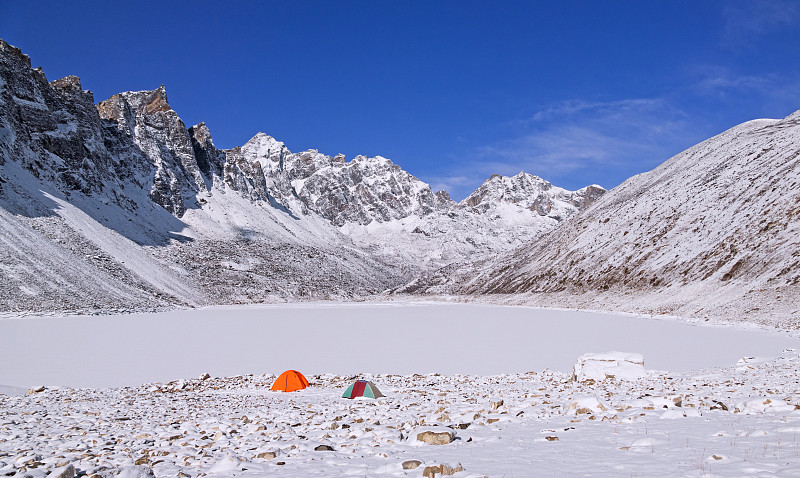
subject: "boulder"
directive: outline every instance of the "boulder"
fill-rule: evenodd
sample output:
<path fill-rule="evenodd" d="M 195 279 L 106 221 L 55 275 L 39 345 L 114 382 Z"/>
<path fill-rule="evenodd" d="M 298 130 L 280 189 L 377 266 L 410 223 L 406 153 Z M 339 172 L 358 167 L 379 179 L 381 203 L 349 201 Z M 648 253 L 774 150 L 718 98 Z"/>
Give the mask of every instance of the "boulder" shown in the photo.
<path fill-rule="evenodd" d="M 605 353 L 590 353 L 580 356 L 574 366 L 572 379 L 579 382 L 593 381 L 598 382 L 608 379 L 627 380 L 633 380 L 644 377 L 648 374 L 644 368 L 644 360 L 642 355 L 637 353 L 613 352 Z"/>
<path fill-rule="evenodd" d="M 130 466 L 122 467 L 116 470 L 116 478 L 156 478 L 151 468 L 143 465 L 138 466 Z"/>
<path fill-rule="evenodd" d="M 69 463 L 69 465 L 57 468 L 47 475 L 47 478 L 75 478 L 76 471 L 73 465 Z"/>

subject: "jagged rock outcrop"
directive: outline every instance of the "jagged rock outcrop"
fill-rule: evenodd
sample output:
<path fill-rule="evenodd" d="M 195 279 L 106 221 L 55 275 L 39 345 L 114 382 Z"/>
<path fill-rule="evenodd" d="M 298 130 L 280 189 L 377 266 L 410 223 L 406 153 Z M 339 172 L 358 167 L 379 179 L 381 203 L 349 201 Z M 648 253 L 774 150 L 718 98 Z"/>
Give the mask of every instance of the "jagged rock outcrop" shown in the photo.
<path fill-rule="evenodd" d="M 198 169 L 205 178 L 212 178 L 216 176 L 222 176 L 224 171 L 225 156 L 223 152 L 217 150 L 213 142 L 209 128 L 202 122 L 188 129 Z"/>
<path fill-rule="evenodd" d="M 149 193 L 152 200 L 177 216 L 182 216 L 187 207 L 197 207 L 196 194 L 208 190 L 211 178 L 203 176 L 201 169 L 196 158 L 190 133 L 175 111 L 169 106 L 165 89 L 163 85 L 155 90 L 120 93 L 98 104 L 97 109 L 101 118 L 116 123 L 118 129 L 125 135 L 131 138 L 139 148 L 150 160 L 155 168 Z"/>
<path fill-rule="evenodd" d="M 317 213 L 338 227 L 347 224 L 366 225 L 374 221 L 385 222 L 414 215 L 423 216 L 439 208 L 451 206 L 443 196 L 435 196 L 430 187 L 384 157 L 367 158 L 361 155 L 348 162 L 343 155 L 328 156 L 312 150 L 292 154 L 284 144 L 261 132 L 237 151 L 233 151 L 229 161 L 238 165 L 249 176 L 258 174 L 257 163 L 266 180 L 263 184 L 280 203 L 290 207 L 294 201 L 300 201 L 297 206 L 304 214 Z M 255 184 L 257 179 L 250 176 L 250 181 Z"/>
<path fill-rule="evenodd" d="M 0 153 L 0 166 L 12 157 L 24 168 L 37 178 L 58 183 L 66 192 L 77 191 L 89 194 L 113 187 L 119 177 L 128 175 L 128 166 L 109 153 L 106 147 L 101 122 L 95 110 L 92 93 L 82 89 L 79 78 L 71 76 L 49 83 L 41 69 L 31 69 L 30 59 L 18 49 L 0 39 Z"/>

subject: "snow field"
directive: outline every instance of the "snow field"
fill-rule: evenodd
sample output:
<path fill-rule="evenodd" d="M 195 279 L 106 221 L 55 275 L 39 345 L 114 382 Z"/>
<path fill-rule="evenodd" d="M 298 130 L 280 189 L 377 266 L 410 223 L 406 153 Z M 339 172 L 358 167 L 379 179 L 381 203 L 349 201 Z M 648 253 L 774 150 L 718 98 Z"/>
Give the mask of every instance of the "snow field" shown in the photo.
<path fill-rule="evenodd" d="M 490 376 L 456 375 L 359 375 L 375 382 L 387 396 L 377 400 L 345 400 L 339 396 L 355 378 L 326 374 L 309 376 L 312 387 L 295 393 L 269 392 L 274 375 L 247 375 L 224 378 L 190 379 L 113 389 L 80 389 L 50 388 L 25 396 L 0 396 L 0 474 L 38 477 L 69 464 L 89 476 L 117 476 L 137 470 L 141 476 L 422 476 L 425 467 L 441 464 L 464 470 L 454 476 L 796 476 L 800 471 L 800 387 L 796 378 L 800 369 L 800 354 L 789 350 L 777 358 L 734 367 L 686 373 L 654 373 L 635 381 L 574 382 L 568 374 L 550 371 Z M 456 440 L 442 445 L 426 444 L 414 438 L 425 430 L 452 432 Z M 402 464 L 412 459 L 423 463 L 416 469 L 403 469 Z M 317 450 L 323 444 L 332 451 Z"/>
<path fill-rule="evenodd" d="M 785 348 L 800 348 L 800 341 L 788 333 L 720 327 L 691 326 L 677 321 L 657 320 L 598 313 L 472 304 L 384 302 L 376 303 L 319 303 L 218 307 L 158 313 L 92 317 L 59 317 L 24 320 L 0 320 L 0 363 L 14 366 L 0 366 L 0 384 L 22 387 L 53 385 L 77 387 L 117 387 L 196 376 L 205 372 L 221 377 L 247 373 L 279 373 L 286 369 L 297 369 L 307 374 L 332 373 L 348 375 L 359 373 L 428 373 L 488 375 L 502 373 L 518 373 L 548 369 L 570 372 L 578 357 L 586 353 L 616 350 L 643 354 L 645 369 L 683 371 L 700 368 L 732 366 L 744 356 L 772 357 Z"/>
<path fill-rule="evenodd" d="M 421 476 L 427 467 L 464 468 L 454 476 L 793 476 L 800 473 L 800 357 L 798 339 L 785 332 L 727 327 L 692 326 L 681 322 L 580 312 L 467 304 L 385 303 L 316 303 L 212 308 L 121 316 L 0 319 L 0 383 L 11 385 L 0 387 L 0 476 L 44 477 L 71 466 L 85 476 L 109 477 L 238 476 Z M 276 375 L 289 367 L 303 371 L 313 386 L 293 394 L 268 391 Z M 386 396 L 377 400 L 340 398 L 355 379 L 372 380 Z M 416 439 L 423 432 L 443 433 L 447 443 L 435 446 Z M 414 459 L 422 463 L 418 468 L 402 468 Z M 627 351 L 610 354 L 586 353 L 610 350 Z"/>

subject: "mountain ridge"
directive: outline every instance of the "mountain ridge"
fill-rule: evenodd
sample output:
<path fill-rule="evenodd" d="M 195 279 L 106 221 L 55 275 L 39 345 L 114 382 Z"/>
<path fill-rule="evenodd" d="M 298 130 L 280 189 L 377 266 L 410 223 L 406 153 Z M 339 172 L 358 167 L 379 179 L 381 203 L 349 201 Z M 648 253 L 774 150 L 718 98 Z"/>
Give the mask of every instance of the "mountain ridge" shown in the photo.
<path fill-rule="evenodd" d="M 98 103 L 75 75 L 48 82 L 42 70 L 30 68 L 30 58 L 0 39 L 0 207 L 7 233 L 23 244 L 3 243 L 3 272 L 7 279 L 0 289 L 0 311 L 131 310 L 181 306 L 370 296 L 395 287 L 424 271 L 457 260 L 494 253 L 535 237 L 561 221 L 512 204 L 489 215 L 453 202 L 445 192 L 437 192 L 386 158 L 326 156 L 313 149 L 293 154 L 283 143 L 260 132 L 242 146 L 218 150 L 205 123 L 187 127 L 169 104 L 165 87 L 120 93 Z M 102 283 L 80 280 L 82 274 L 100 277 Z M 500 230 L 510 216 L 515 227 Z M 579 207 L 567 204 L 569 215 Z"/>

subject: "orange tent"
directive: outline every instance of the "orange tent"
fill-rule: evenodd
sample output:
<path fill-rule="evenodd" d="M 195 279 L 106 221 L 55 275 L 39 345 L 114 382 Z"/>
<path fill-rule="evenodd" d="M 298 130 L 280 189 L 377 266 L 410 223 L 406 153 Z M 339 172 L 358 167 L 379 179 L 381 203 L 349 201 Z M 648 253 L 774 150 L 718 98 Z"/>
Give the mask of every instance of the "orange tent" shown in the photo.
<path fill-rule="evenodd" d="M 275 381 L 270 390 L 277 391 L 292 392 L 306 388 L 309 384 L 307 380 L 300 372 L 293 370 L 287 370 L 280 375 Z"/>

